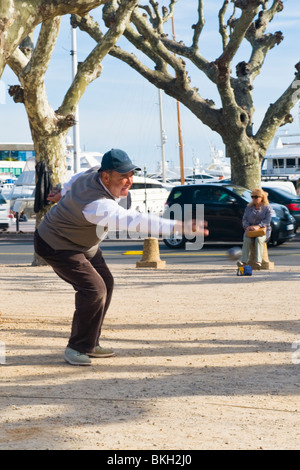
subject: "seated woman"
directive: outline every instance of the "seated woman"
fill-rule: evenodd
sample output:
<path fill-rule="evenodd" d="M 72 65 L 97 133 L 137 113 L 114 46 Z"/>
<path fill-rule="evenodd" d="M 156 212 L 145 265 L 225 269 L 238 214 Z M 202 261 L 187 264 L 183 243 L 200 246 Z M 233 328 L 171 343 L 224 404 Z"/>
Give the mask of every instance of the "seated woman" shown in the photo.
<path fill-rule="evenodd" d="M 261 268 L 264 243 L 269 237 L 271 232 L 271 228 L 270 224 L 272 215 L 272 208 L 269 204 L 268 198 L 268 194 L 259 188 L 252 191 L 251 198 L 252 196 L 252 202 L 248 204 L 243 215 L 242 224 L 245 231 L 243 240 L 243 244 L 241 261 L 238 261 L 238 267 L 247 264 L 250 252 L 251 245 L 254 240 L 255 244 L 255 263 L 257 268 Z M 253 238 L 247 235 L 247 231 L 253 231 L 261 228 L 265 228 L 266 233 L 264 235 Z"/>

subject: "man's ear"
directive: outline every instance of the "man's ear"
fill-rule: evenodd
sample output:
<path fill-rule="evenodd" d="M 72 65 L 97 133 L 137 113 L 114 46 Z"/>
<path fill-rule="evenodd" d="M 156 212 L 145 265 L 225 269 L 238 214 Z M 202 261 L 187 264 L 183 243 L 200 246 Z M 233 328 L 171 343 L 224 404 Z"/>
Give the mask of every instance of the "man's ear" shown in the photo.
<path fill-rule="evenodd" d="M 108 172 L 102 171 L 101 177 L 101 181 L 102 180 L 104 184 L 109 182 L 110 178 L 110 176 Z"/>

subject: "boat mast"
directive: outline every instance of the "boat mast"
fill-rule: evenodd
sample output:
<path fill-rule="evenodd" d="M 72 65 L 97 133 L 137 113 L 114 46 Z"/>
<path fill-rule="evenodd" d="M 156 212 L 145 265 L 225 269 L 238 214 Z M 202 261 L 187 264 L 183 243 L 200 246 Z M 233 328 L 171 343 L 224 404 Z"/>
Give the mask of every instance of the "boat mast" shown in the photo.
<path fill-rule="evenodd" d="M 163 129 L 163 119 L 162 102 L 162 98 L 161 89 L 158 89 L 159 99 L 160 120 L 160 126 L 161 146 L 161 150 L 162 170 L 162 179 L 163 183 L 166 183 L 166 172 L 165 155 L 165 151 L 164 146 L 166 142 L 166 137 L 165 133 Z"/>
<path fill-rule="evenodd" d="M 180 176 L 182 186 L 185 183 L 184 168 L 183 143 L 182 140 L 181 126 L 180 105 L 178 100 L 176 100 L 177 108 L 177 112 L 178 132 L 178 139 L 179 149 L 180 169 Z M 172 29 L 173 39 L 175 42 L 175 34 L 174 19 L 172 15 Z"/>
<path fill-rule="evenodd" d="M 79 116 L 78 105 L 75 111 L 75 123 L 73 127 L 73 169 L 74 173 L 79 172 L 80 168 L 80 152 L 79 129 Z M 72 32 L 72 47 L 71 51 L 72 61 L 72 81 L 75 77 L 77 72 L 77 64 L 78 66 L 77 57 L 77 46 L 76 27 L 71 26 Z"/>

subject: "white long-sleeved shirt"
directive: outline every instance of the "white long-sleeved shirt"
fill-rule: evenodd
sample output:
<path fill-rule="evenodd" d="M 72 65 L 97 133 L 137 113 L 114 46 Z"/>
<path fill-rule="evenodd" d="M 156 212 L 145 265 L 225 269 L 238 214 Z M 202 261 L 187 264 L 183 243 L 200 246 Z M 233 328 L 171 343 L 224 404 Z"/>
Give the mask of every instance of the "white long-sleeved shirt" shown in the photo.
<path fill-rule="evenodd" d="M 121 198 L 117 198 L 111 194 L 107 188 L 103 184 L 99 177 L 100 182 L 105 189 L 114 199 L 101 198 L 90 203 L 85 206 L 82 212 L 87 221 L 98 226 L 106 226 L 109 232 L 125 230 L 134 233 L 136 232 L 145 234 L 149 234 L 154 237 L 164 236 L 169 237 L 174 228 L 176 221 L 162 218 L 154 214 L 146 213 L 141 213 L 133 209 L 125 209 L 118 204 Z M 85 172 L 81 172 L 72 176 L 70 180 L 63 185 L 61 192 L 62 196 L 69 190 L 78 177 Z"/>

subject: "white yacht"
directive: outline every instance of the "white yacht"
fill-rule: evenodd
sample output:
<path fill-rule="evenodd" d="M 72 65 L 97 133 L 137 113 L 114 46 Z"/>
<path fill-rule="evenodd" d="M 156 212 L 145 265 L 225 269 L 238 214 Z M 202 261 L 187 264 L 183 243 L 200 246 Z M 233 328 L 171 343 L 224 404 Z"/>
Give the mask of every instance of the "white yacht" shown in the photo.
<path fill-rule="evenodd" d="M 269 178 L 284 178 L 291 181 L 297 181 L 300 177 L 300 133 L 291 133 L 285 132 L 277 135 L 269 148 L 263 161 L 261 174 L 263 179 L 267 177 Z"/>

